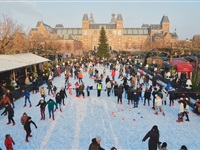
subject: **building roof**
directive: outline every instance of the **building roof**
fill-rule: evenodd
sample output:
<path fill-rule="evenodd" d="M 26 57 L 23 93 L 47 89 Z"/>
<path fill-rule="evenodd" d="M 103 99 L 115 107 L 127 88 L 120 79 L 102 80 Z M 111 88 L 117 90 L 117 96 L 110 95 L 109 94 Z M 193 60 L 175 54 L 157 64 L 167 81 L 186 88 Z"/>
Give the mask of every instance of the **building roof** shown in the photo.
<path fill-rule="evenodd" d="M 89 27 L 89 29 L 102 29 L 100 28 L 104 27 L 104 29 L 116 29 L 116 24 L 90 24 Z"/>
<path fill-rule="evenodd" d="M 149 33 L 149 29 L 147 28 L 124 28 L 123 30 L 123 34 L 126 35 L 148 35 Z"/>
<path fill-rule="evenodd" d="M 63 28 L 65 27 L 61 24 L 56 24 L 55 28 Z"/>
<path fill-rule="evenodd" d="M 166 24 L 166 22 L 169 23 L 169 19 L 167 15 L 163 15 L 163 16 L 160 23 L 161 24 L 165 22 Z"/>
<path fill-rule="evenodd" d="M 148 28 L 150 27 L 149 24 L 145 23 L 143 23 L 141 27 Z"/>
<path fill-rule="evenodd" d="M 118 14 L 117 17 L 117 21 L 123 21 L 122 15 L 120 14 Z"/>
<path fill-rule="evenodd" d="M 44 62 L 50 61 L 50 60 L 39 56 L 31 53 L 26 53 L 22 54 L 18 54 L 4 55 L 0 55 L 0 72 L 3 72 L 12 70 L 28 66 L 41 63 Z"/>
<path fill-rule="evenodd" d="M 85 14 L 84 13 L 82 21 L 88 21 L 89 19 L 88 20 L 88 16 L 89 15 Z"/>
<path fill-rule="evenodd" d="M 161 30 L 162 29 L 161 24 L 151 24 L 150 27 L 152 30 Z"/>

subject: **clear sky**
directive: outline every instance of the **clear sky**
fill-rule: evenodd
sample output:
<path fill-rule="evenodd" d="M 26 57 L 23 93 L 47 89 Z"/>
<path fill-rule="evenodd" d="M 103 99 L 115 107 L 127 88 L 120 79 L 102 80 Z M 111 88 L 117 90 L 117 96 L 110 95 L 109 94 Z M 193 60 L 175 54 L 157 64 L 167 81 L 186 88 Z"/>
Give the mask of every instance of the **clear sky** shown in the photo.
<path fill-rule="evenodd" d="M 176 30 L 180 40 L 188 38 L 191 39 L 193 35 L 200 34 L 200 0 L 191 1 L 187 0 L 183 1 L 177 0 L 159 0 L 155 1 L 145 0 L 147 1 L 141 0 L 118 0 L 112 1 L 106 0 L 94 1 L 96 0 L 84 1 L 83 0 L 75 1 L 71 0 L 53 1 L 37 0 L 39 1 L 31 0 L 33 1 L 24 0 L 20 2 L 19 0 L 0 0 L 0 13 L 9 13 L 19 23 L 24 25 L 26 31 L 36 26 L 38 20 L 43 20 L 43 22 L 53 27 L 58 23 L 62 23 L 66 27 L 76 27 L 81 28 L 82 24 L 81 23 L 84 12 L 90 15 L 91 11 L 92 12 L 96 23 L 109 23 L 111 19 L 111 14 L 114 13 L 116 14 L 121 13 L 123 18 L 124 27 L 140 27 L 144 23 L 152 24 L 156 24 L 160 23 L 161 19 L 164 14 L 169 16 L 170 23 L 170 31 L 173 32 Z"/>

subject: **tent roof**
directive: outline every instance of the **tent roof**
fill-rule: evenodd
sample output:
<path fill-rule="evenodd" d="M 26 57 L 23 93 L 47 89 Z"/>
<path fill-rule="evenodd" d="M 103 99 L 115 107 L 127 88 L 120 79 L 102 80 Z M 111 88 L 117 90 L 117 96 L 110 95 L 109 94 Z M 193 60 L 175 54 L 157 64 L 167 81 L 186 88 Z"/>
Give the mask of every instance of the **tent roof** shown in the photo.
<path fill-rule="evenodd" d="M 194 69 L 192 65 L 190 63 L 186 62 L 180 62 L 182 63 L 178 63 L 176 66 L 177 68 L 177 72 L 192 72 Z"/>
<path fill-rule="evenodd" d="M 44 62 L 50 61 L 50 60 L 39 56 L 31 53 L 27 53 L 23 54 L 18 54 L 4 55 L 0 55 L 0 72 L 3 72 L 16 69 L 32 65 L 37 64 Z"/>

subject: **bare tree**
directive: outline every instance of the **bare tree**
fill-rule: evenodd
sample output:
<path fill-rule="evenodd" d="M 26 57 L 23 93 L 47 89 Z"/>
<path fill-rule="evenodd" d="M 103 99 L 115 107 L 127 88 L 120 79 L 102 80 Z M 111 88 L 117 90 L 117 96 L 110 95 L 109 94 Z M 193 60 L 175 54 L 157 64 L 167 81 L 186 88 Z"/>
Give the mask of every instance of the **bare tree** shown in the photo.
<path fill-rule="evenodd" d="M 23 33 L 22 30 L 23 32 L 23 27 L 22 25 L 17 23 L 18 22 L 14 20 L 11 16 L 7 14 L 3 14 L 0 19 L 0 54 L 4 54 L 11 53 L 12 49 L 14 45 L 14 39 L 18 32 L 19 33 Z"/>

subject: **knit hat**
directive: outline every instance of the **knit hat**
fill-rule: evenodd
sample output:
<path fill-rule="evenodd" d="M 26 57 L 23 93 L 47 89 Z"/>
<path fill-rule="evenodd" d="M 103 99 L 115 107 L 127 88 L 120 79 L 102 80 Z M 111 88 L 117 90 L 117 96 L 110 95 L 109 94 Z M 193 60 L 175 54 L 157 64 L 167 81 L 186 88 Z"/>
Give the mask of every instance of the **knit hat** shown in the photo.
<path fill-rule="evenodd" d="M 182 145 L 180 150 L 187 150 L 187 147 L 184 145 Z"/>
<path fill-rule="evenodd" d="M 158 129 L 157 125 L 154 125 L 152 129 L 157 130 L 158 130 Z"/>
<path fill-rule="evenodd" d="M 99 136 L 97 136 L 96 139 L 97 142 L 101 142 L 101 137 Z"/>
<path fill-rule="evenodd" d="M 33 118 L 29 117 L 26 119 L 29 120 Z"/>

